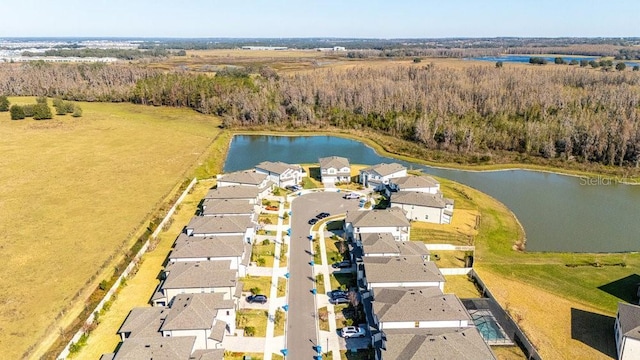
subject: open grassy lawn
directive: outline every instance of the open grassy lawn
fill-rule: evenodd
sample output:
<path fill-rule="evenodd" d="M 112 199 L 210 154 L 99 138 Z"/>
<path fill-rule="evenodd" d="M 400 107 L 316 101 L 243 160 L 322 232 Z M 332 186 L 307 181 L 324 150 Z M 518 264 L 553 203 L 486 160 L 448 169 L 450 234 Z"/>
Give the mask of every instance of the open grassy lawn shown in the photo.
<path fill-rule="evenodd" d="M 286 294 L 287 280 L 284 278 L 278 278 L 277 291 L 277 297 L 284 297 Z"/>
<path fill-rule="evenodd" d="M 482 296 L 472 281 L 470 281 L 468 275 L 445 275 L 445 281 L 446 279 L 444 290 L 445 293 L 452 293 L 456 295 L 460 298 L 478 298 Z"/>
<path fill-rule="evenodd" d="M 288 249 L 288 245 L 283 243 L 282 242 L 280 249 L 280 253 L 279 266 L 282 267 L 286 267 L 288 263 L 288 257 L 287 259 Z"/>
<path fill-rule="evenodd" d="M 194 164 L 200 162 L 218 131 L 219 120 L 189 110 L 124 104 L 82 103 L 83 117 L 57 116 L 50 120 L 36 121 L 32 119 L 11 121 L 8 113 L 0 113 L 0 200 L 0 254 L 6 260 L 0 274 L 0 331 L 5 335 L 0 338 L 0 350 L 6 358 L 19 358 L 35 343 L 39 349 L 31 355 L 37 358 L 58 334 L 65 321 L 59 322 L 53 327 L 54 320 L 64 311 L 66 318 L 73 319 L 81 309 L 84 300 L 100 281 L 113 273 L 111 262 L 120 258 L 130 245 L 132 236 L 163 201 L 193 170 Z M 35 103 L 34 98 L 10 98 L 12 103 Z M 70 304 L 79 305 L 71 310 Z"/>
<path fill-rule="evenodd" d="M 328 319 L 328 307 L 326 306 L 318 309 L 318 313 L 319 329 L 322 331 L 329 331 L 330 329 Z"/>
<path fill-rule="evenodd" d="M 258 262 L 258 266 L 272 267 L 274 262 L 275 248 L 275 242 L 271 240 L 268 244 L 264 244 L 261 242 L 255 243 L 252 247 L 251 262 Z M 263 260 L 257 260 L 261 258 Z"/>
<path fill-rule="evenodd" d="M 147 306 L 152 294 L 159 282 L 158 277 L 162 269 L 163 265 L 175 239 L 196 211 L 200 200 L 215 183 L 215 180 L 206 180 L 198 183 L 181 204 L 180 209 L 173 217 L 173 224 L 165 231 L 160 233 L 159 242 L 155 249 L 145 254 L 137 275 L 127 280 L 127 286 L 121 289 L 116 299 L 112 304 L 110 310 L 103 315 L 101 322 L 91 333 L 85 347 L 77 354 L 79 359 L 97 359 L 104 353 L 113 352 L 120 341 L 120 337 L 116 333 L 133 307 L 142 307 Z"/>
<path fill-rule="evenodd" d="M 254 337 L 265 337 L 266 333 L 267 323 L 268 319 L 266 310 L 252 309 L 242 309 L 237 311 L 236 316 L 236 324 L 238 328 L 243 329 L 247 327 L 253 327 L 255 331 Z M 246 329 L 245 331 L 245 336 L 247 336 L 246 333 Z"/>
<path fill-rule="evenodd" d="M 344 286 L 345 291 L 357 285 L 356 275 L 352 273 L 332 273 L 330 276 L 330 283 L 332 289 L 339 289 Z"/>
<path fill-rule="evenodd" d="M 247 292 L 254 288 L 259 288 L 259 294 L 267 295 L 268 296 L 270 292 L 271 282 L 271 277 L 263 276 L 247 276 L 239 280 L 243 282 L 243 291 Z"/>

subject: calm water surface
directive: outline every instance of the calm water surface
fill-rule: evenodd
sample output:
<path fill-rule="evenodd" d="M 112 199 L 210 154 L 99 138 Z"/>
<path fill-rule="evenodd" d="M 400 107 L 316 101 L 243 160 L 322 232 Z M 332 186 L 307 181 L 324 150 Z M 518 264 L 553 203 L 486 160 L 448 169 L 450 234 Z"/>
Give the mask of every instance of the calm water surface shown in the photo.
<path fill-rule="evenodd" d="M 224 168 L 225 172 L 251 168 L 263 161 L 282 161 L 292 163 L 316 163 L 319 157 L 335 155 L 348 157 L 352 163 L 373 165 L 382 162 L 398 162 L 410 168 L 421 169 L 426 173 L 450 179 L 471 186 L 500 200 L 514 212 L 524 227 L 527 235 L 527 250 L 532 251 L 591 252 L 640 251 L 640 186 L 618 185 L 605 181 L 594 181 L 590 186 L 581 178 L 522 170 L 510 170 L 491 172 L 474 172 L 434 168 L 384 157 L 362 143 L 352 140 L 328 136 L 303 136 L 295 137 L 238 135 L 233 138 Z"/>

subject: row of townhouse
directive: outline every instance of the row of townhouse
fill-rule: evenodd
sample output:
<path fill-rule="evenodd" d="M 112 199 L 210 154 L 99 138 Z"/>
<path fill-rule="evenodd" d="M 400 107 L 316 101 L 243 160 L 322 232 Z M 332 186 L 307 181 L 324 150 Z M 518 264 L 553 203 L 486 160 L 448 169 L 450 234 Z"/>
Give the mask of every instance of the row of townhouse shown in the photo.
<path fill-rule="evenodd" d="M 260 201 L 276 183 L 270 176 L 256 171 L 242 171 L 219 176 L 217 186 L 205 195 L 197 215 L 192 218 L 175 241 L 162 274 L 160 283 L 152 296 L 153 307 L 141 307 L 132 309 L 118 332 L 123 342 L 117 352 L 103 355 L 102 360 L 155 359 L 215 360 L 224 358 L 223 340 L 226 336 L 236 334 L 236 313 L 242 293 L 243 284 L 239 279 L 247 274 L 256 227 L 256 217 L 260 210 Z"/>
<path fill-rule="evenodd" d="M 442 224 L 449 224 L 452 218 L 454 205 L 453 200 L 444 197 L 440 190 L 440 184 L 433 178 L 426 176 L 408 176 L 407 168 L 397 163 L 382 163 L 359 170 L 358 182 L 365 187 L 384 194 L 390 199 L 390 207 L 398 207 L 406 211 L 406 216 L 409 220 Z M 351 168 L 348 158 L 336 156 L 319 158 L 321 181 L 325 184 L 351 182 Z"/>
<path fill-rule="evenodd" d="M 372 345 L 376 350 L 376 359 L 491 359 L 495 356 L 474 325 L 470 315 L 456 295 L 443 293 L 445 279 L 435 264 L 430 259 L 430 253 L 423 243 L 409 241 L 410 225 L 402 209 L 393 207 L 383 210 L 375 210 L 347 213 L 344 230 L 350 242 L 351 260 L 356 263 L 358 283 L 370 333 L 372 337 Z"/>

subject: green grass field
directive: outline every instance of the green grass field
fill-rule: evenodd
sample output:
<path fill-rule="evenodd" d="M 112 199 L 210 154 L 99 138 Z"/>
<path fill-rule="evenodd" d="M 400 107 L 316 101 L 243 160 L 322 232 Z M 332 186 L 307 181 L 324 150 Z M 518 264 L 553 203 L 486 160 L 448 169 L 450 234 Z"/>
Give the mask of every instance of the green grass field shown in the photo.
<path fill-rule="evenodd" d="M 8 113 L 0 113 L 0 215 L 0 253 L 6 262 L 0 271 L 0 333 L 0 349 L 6 358 L 20 358 L 31 347 L 33 357 L 38 357 L 59 333 L 65 318 L 73 318 L 81 309 L 83 301 L 101 280 L 114 272 L 110 262 L 121 257 L 129 248 L 132 236 L 180 182 L 193 172 L 194 164 L 200 162 L 218 131 L 219 120 L 189 110 L 147 107 L 127 104 L 80 103 L 84 113 L 82 117 L 56 116 L 51 120 L 36 121 L 32 119 L 11 121 Z M 35 103 L 34 98 L 11 98 L 11 103 Z M 70 308 L 70 304 L 79 305 L 76 309 Z"/>

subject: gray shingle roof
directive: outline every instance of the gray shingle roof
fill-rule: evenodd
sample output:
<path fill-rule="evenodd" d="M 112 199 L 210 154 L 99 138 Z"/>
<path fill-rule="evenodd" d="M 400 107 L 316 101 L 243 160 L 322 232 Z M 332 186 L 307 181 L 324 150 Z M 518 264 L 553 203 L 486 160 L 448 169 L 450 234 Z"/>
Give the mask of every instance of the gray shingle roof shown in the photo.
<path fill-rule="evenodd" d="M 206 258 L 229 257 L 241 257 L 245 251 L 245 242 L 242 235 L 223 236 L 191 237 L 183 233 L 176 239 L 174 248 L 169 255 L 169 259 L 173 259 L 177 260 L 185 258 Z"/>
<path fill-rule="evenodd" d="M 193 352 L 192 357 L 193 360 L 223 360 L 224 358 L 224 354 L 225 350 L 223 349 L 210 349 L 206 350 L 197 350 Z"/>
<path fill-rule="evenodd" d="M 407 169 L 403 165 L 396 163 L 382 163 L 360 170 L 360 172 L 374 172 L 383 177 L 402 171 Z"/>
<path fill-rule="evenodd" d="M 618 313 L 620 325 L 620 329 L 621 333 L 628 337 L 635 339 L 640 340 L 640 306 L 631 304 L 623 303 L 619 303 L 618 308 Z"/>
<path fill-rule="evenodd" d="M 408 257 L 400 256 L 393 256 L 391 257 L 364 257 L 363 260 L 367 282 L 372 283 L 402 282 L 406 283 L 411 282 L 443 282 L 446 280 L 434 263 L 429 261 L 423 261 L 420 257 L 412 256 Z"/>
<path fill-rule="evenodd" d="M 405 212 L 401 209 L 397 208 L 387 208 L 389 209 L 362 211 L 348 211 L 346 215 L 346 223 L 352 223 L 353 227 L 407 227 L 411 225 L 406 218 Z"/>
<path fill-rule="evenodd" d="M 394 254 L 408 256 L 426 256 L 431 254 L 424 244 L 425 243 L 408 241 L 396 241 L 391 233 L 371 233 L 369 234 L 361 234 L 361 239 L 364 255 L 385 253 L 390 254 Z"/>
<path fill-rule="evenodd" d="M 407 176 L 405 177 L 401 177 L 392 179 L 391 182 L 397 185 L 400 189 L 413 188 L 438 187 L 439 183 L 435 179 L 429 176 Z"/>
<path fill-rule="evenodd" d="M 225 234 L 244 233 L 249 228 L 254 227 L 254 224 L 249 216 L 240 216 L 194 216 L 186 227 L 188 229 L 192 229 L 194 234 Z"/>
<path fill-rule="evenodd" d="M 205 261 L 201 262 L 179 262 L 169 263 L 166 267 L 165 272 L 167 275 L 162 288 L 171 289 L 194 288 L 236 287 L 237 275 L 237 271 L 230 269 L 230 261 Z"/>
<path fill-rule="evenodd" d="M 216 320 L 216 321 L 212 328 L 211 327 L 211 332 L 209 338 L 216 341 L 221 342 L 224 340 L 224 337 L 227 325 L 224 321 L 220 320 Z"/>
<path fill-rule="evenodd" d="M 254 170 L 250 170 L 248 171 L 239 171 L 221 175 L 219 175 L 218 180 L 219 181 L 234 183 L 257 186 L 269 177 L 265 174 L 256 173 Z"/>
<path fill-rule="evenodd" d="M 290 164 L 282 162 L 274 162 L 266 161 L 256 165 L 256 169 L 261 169 L 273 174 L 282 174 L 289 170 L 296 171 L 294 170 L 302 171 L 300 165 L 295 164 Z"/>
<path fill-rule="evenodd" d="M 336 156 L 331 156 L 329 157 L 324 157 L 319 159 L 319 162 L 321 169 L 335 168 L 335 169 L 339 170 L 345 167 L 349 168 L 350 166 L 348 158 Z"/>
<path fill-rule="evenodd" d="M 196 340 L 196 336 L 186 336 L 184 337 L 165 337 L 137 338 L 129 339 L 123 342 L 113 360 L 189 360 Z"/>
<path fill-rule="evenodd" d="M 169 311 L 167 307 L 136 307 L 131 310 L 123 323 L 117 333 L 130 333 L 129 337 L 148 337 L 161 336 L 159 330 Z"/>
<path fill-rule="evenodd" d="M 211 329 L 218 311 L 218 309 L 234 309 L 234 304 L 232 300 L 224 300 L 224 294 L 220 293 L 201 293 L 197 294 L 181 294 L 174 297 L 171 307 L 161 328 L 160 331 L 179 330 Z"/>
<path fill-rule="evenodd" d="M 260 191 L 257 187 L 247 186 L 227 186 L 223 187 L 219 187 L 208 191 L 204 198 L 207 199 L 254 199 L 258 197 Z"/>
<path fill-rule="evenodd" d="M 254 213 L 254 205 L 244 199 L 204 199 L 202 205 L 203 210 L 202 215 L 212 215 L 235 214 L 250 214 Z"/>
<path fill-rule="evenodd" d="M 376 288 L 374 291 L 375 295 L 373 305 L 373 310 L 380 321 L 385 322 L 441 321 L 473 321 L 458 297 L 453 294 L 443 294 L 438 287 L 431 287 L 429 288 Z"/>
<path fill-rule="evenodd" d="M 441 193 L 436 194 L 432 194 L 423 192 L 415 191 L 401 191 L 392 194 L 391 199 L 391 204 L 399 204 L 412 205 L 426 207 L 438 208 L 442 209 L 448 204 L 453 204 L 453 200 L 444 198 Z"/>
<path fill-rule="evenodd" d="M 384 330 L 386 341 L 386 350 L 381 351 L 384 360 L 447 360 L 451 359 L 464 360 L 486 360 L 497 359 L 490 348 L 484 341 L 475 327 L 467 328 L 448 328 L 426 329 L 398 329 Z"/>

